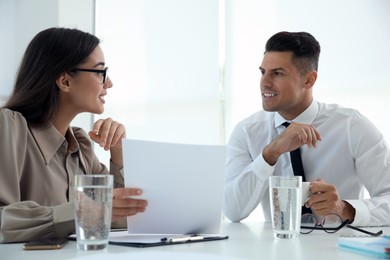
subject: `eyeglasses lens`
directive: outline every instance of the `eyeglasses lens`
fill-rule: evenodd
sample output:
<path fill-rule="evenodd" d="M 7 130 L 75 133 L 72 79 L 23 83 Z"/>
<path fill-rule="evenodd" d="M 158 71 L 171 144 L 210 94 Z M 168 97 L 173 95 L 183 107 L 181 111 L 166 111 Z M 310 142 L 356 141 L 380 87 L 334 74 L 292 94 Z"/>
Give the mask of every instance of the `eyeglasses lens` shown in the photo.
<path fill-rule="evenodd" d="M 334 233 L 338 231 L 338 229 L 337 229 L 343 222 L 340 216 L 339 216 L 335 214 L 330 214 L 323 218 L 322 223 L 322 227 L 323 227 L 325 232 L 330 233 Z M 336 230 L 331 230 L 331 229 L 335 229 Z"/>
<path fill-rule="evenodd" d="M 315 228 L 318 224 L 318 222 L 315 216 L 316 215 L 308 214 L 303 214 L 301 218 L 301 226 L 310 227 Z M 312 229 L 301 229 L 300 233 L 301 232 L 303 234 L 307 234 L 313 231 Z"/>

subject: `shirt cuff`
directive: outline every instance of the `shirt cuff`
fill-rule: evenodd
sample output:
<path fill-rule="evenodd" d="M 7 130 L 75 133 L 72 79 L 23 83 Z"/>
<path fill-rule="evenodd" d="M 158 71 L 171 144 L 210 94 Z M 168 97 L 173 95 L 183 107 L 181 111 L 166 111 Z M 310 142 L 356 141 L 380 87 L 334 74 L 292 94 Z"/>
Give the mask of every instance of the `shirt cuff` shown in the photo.
<path fill-rule="evenodd" d="M 252 163 L 252 170 L 258 178 L 268 180 L 268 177 L 272 175 L 274 171 L 275 166 L 272 166 L 267 163 L 264 159 L 262 154 L 260 154 Z"/>
<path fill-rule="evenodd" d="M 110 174 L 112 174 L 113 175 L 115 180 L 114 183 L 114 188 L 124 187 L 124 176 L 123 167 L 122 165 L 118 165 L 110 161 Z"/>
<path fill-rule="evenodd" d="M 66 203 L 56 206 L 53 207 L 53 213 L 54 231 L 57 235 L 59 237 L 67 237 L 75 232 L 75 228 L 74 207 L 74 203 L 72 202 L 68 202 L 70 203 Z"/>
<path fill-rule="evenodd" d="M 367 206 L 363 201 L 355 200 L 346 200 L 351 206 L 355 208 L 355 214 L 354 221 L 350 224 L 357 226 L 368 226 L 370 218 L 370 214 L 369 210 Z"/>

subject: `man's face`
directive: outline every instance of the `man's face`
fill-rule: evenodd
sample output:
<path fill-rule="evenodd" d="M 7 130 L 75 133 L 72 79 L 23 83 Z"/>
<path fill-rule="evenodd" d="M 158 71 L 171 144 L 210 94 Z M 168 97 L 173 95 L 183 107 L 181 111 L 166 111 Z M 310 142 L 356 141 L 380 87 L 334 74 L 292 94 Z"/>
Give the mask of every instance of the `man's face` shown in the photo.
<path fill-rule="evenodd" d="M 285 118 L 289 120 L 293 119 L 305 110 L 310 104 L 312 100 L 311 86 L 307 87 L 307 77 L 301 75 L 291 60 L 292 54 L 291 52 L 267 52 L 264 56 L 260 69 L 262 74 L 260 85 L 263 109 L 267 111 L 273 111 L 278 112 Z"/>

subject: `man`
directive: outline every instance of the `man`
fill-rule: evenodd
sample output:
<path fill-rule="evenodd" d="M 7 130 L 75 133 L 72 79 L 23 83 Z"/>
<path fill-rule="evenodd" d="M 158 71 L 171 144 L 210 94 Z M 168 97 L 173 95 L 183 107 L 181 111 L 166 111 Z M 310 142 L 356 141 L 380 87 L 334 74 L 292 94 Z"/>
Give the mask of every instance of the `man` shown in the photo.
<path fill-rule="evenodd" d="M 242 121 L 235 127 L 228 144 L 228 163 L 227 167 L 224 211 L 227 218 L 235 222 L 245 218 L 261 203 L 266 221 L 270 221 L 270 212 L 268 182 L 268 177 L 272 175 L 294 175 L 289 152 L 300 147 L 304 173 L 307 181 L 311 181 L 311 191 L 312 195 L 306 204 L 315 215 L 324 216 L 334 212 L 344 220 L 348 219 L 352 224 L 360 226 L 377 226 L 390 224 L 390 153 L 383 136 L 370 121 L 355 110 L 314 101 L 312 92 L 317 76 L 320 46 L 317 40 L 308 33 L 279 32 L 268 40 L 263 60 L 260 69 L 262 75 L 260 85 L 263 109 Z M 364 187 L 368 190 L 371 199 L 363 199 Z M 291 123 L 287 128 L 282 124 L 286 122 Z"/>

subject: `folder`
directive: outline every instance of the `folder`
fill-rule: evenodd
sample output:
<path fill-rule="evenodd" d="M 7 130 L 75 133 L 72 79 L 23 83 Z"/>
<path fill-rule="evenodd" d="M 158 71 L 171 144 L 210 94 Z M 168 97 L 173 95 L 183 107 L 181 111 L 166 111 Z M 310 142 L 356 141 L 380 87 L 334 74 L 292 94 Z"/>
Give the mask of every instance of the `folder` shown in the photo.
<path fill-rule="evenodd" d="M 390 259 L 390 237 L 388 236 L 377 237 L 367 236 L 340 236 L 338 239 L 338 244 L 339 248 L 361 254 L 363 255 L 379 257 L 383 258 Z"/>

